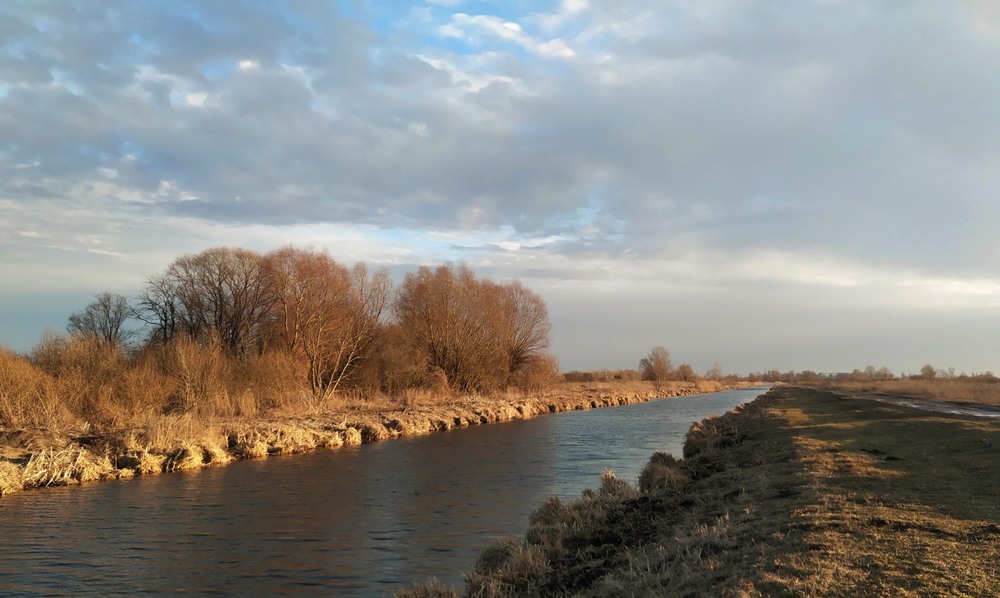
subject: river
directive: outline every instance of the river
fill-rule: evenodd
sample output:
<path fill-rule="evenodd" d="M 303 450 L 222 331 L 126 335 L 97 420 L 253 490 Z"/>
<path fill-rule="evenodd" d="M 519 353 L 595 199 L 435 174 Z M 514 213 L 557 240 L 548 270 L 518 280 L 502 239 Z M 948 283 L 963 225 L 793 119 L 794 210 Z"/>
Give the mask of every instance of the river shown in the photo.
<path fill-rule="evenodd" d="M 657 449 L 680 456 L 684 435 L 692 422 L 752 400 L 765 389 L 756 388 L 653 401 L 636 405 L 548 415 L 531 419 L 371 444 L 254 461 L 166 475 L 17 494 L 0 500 L 0 595 L 225 594 L 250 595 L 308 593 L 324 595 L 383 595 L 431 576 L 460 585 L 463 572 L 471 569 L 480 551 L 497 537 L 524 533 L 530 513 L 548 497 L 574 498 L 587 487 L 597 487 L 602 470 L 609 469 L 633 483 L 651 453 Z"/>

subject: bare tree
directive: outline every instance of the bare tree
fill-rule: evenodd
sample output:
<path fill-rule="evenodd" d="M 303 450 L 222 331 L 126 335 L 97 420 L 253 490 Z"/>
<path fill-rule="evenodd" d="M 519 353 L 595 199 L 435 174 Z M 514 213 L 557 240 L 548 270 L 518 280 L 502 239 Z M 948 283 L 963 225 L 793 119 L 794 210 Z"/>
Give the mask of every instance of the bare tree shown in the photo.
<path fill-rule="evenodd" d="M 180 316 L 183 308 L 180 304 L 177 294 L 178 289 L 172 280 L 165 275 L 151 277 L 147 282 L 146 289 L 139 297 L 134 309 L 134 316 L 145 323 L 150 327 L 147 340 L 150 344 L 159 345 L 165 344 L 178 334 L 180 327 Z"/>
<path fill-rule="evenodd" d="M 499 329 L 504 332 L 504 340 L 508 361 L 508 373 L 513 375 L 526 367 L 548 347 L 551 327 L 546 306 L 542 298 L 516 281 L 503 286 L 499 297 L 501 321 L 497 323 Z"/>
<path fill-rule="evenodd" d="M 365 264 L 358 264 L 351 271 L 349 292 L 346 305 L 333 320 L 340 325 L 329 333 L 324 347 L 326 352 L 322 377 L 324 394 L 332 393 L 353 373 L 360 363 L 370 357 L 375 347 L 377 338 L 381 331 L 383 314 L 388 303 L 392 287 L 388 273 L 383 270 L 370 274 Z"/>
<path fill-rule="evenodd" d="M 140 309 L 144 320 L 153 324 L 154 334 L 168 340 L 181 332 L 204 342 L 218 342 L 234 356 L 245 356 L 260 348 L 262 331 L 270 315 L 273 296 L 262 266 L 262 256 L 246 249 L 220 247 L 207 250 L 199 254 L 182 256 L 173 262 L 161 276 L 151 279 L 144 294 L 140 298 Z"/>
<path fill-rule="evenodd" d="M 444 373 L 450 387 L 461 389 L 477 386 L 482 375 L 475 366 L 475 361 L 486 348 L 474 346 L 482 337 L 485 327 L 482 316 L 473 317 L 472 301 L 475 291 L 472 287 L 478 282 L 467 268 L 448 265 L 433 269 L 422 267 L 415 273 L 407 274 L 394 304 L 394 313 L 405 341 L 425 356 L 428 371 L 439 370 Z"/>
<path fill-rule="evenodd" d="M 518 283 L 501 285 L 488 280 L 480 280 L 465 266 L 447 265 L 433 270 L 424 267 L 406 276 L 394 305 L 395 318 L 404 339 L 425 357 L 428 370 L 441 370 L 454 390 L 491 390 L 509 383 L 514 373 L 532 363 L 542 363 L 535 360 L 548 345 L 549 323 L 544 301 Z"/>
<path fill-rule="evenodd" d="M 104 343 L 121 345 L 126 343 L 135 335 L 135 331 L 125 327 L 126 323 L 131 316 L 132 310 L 127 299 L 123 296 L 106 292 L 97 295 L 94 301 L 89 304 L 83 311 L 72 314 L 69 318 L 67 329 L 70 334 L 94 339 Z"/>
<path fill-rule="evenodd" d="M 391 282 L 386 272 L 381 271 L 371 275 L 362 263 L 349 271 L 325 253 L 287 247 L 267 255 L 265 265 L 275 298 L 271 332 L 273 341 L 287 351 L 304 355 L 308 363 L 308 379 L 315 398 L 322 399 L 332 395 L 363 360 L 370 356 L 381 327 L 382 316 L 389 299 Z"/>
<path fill-rule="evenodd" d="M 647 356 L 640 360 L 639 368 L 642 373 L 642 379 L 652 381 L 656 390 L 662 389 L 663 384 L 668 378 L 671 372 L 671 365 L 669 353 L 665 347 L 661 346 L 655 346 Z"/>

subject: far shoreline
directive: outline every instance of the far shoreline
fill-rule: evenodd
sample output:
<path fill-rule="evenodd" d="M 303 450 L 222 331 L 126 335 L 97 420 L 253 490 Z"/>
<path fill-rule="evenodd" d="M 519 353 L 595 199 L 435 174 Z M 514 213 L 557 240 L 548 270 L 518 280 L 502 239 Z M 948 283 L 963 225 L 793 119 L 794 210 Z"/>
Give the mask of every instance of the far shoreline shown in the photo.
<path fill-rule="evenodd" d="M 228 464 L 237 460 L 301 453 L 318 449 L 364 444 L 402 437 L 419 436 L 452 429 L 527 419 L 546 414 L 634 404 L 656 400 L 753 387 L 751 382 L 698 381 L 694 382 L 666 382 L 658 390 L 650 383 L 562 383 L 547 391 L 490 397 L 476 396 L 403 404 L 389 408 L 384 404 L 342 405 L 319 413 L 286 417 L 230 418 L 199 421 L 190 415 L 158 420 L 155 429 L 119 428 L 95 434 L 87 430 L 58 434 L 47 430 L 13 429 L 0 430 L 0 497 L 20 491 L 117 479 Z"/>

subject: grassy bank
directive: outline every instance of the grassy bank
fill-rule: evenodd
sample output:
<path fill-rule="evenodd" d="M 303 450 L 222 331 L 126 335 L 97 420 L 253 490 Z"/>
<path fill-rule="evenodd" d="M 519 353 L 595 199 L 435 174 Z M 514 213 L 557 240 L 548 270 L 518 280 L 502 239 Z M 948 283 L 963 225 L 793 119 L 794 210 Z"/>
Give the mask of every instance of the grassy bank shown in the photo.
<path fill-rule="evenodd" d="M 657 391 L 647 382 L 557 384 L 550 390 L 528 395 L 517 393 L 487 397 L 473 396 L 447 399 L 411 394 L 403 400 L 370 402 L 359 399 L 327 404 L 310 412 L 281 415 L 208 418 L 192 415 L 149 415 L 141 424 L 124 427 L 109 427 L 96 431 L 85 425 L 69 429 L 37 428 L 0 429 L 0 496 L 28 489 L 108 479 L 118 479 L 228 463 L 241 458 L 255 458 L 378 441 L 401 436 L 421 435 L 455 428 L 527 418 L 548 413 L 636 403 L 663 396 L 680 396 L 726 389 L 719 382 L 707 381 L 694 383 L 674 382 Z"/>
<path fill-rule="evenodd" d="M 861 596 L 994 595 L 1000 584 L 1000 475 L 996 470 L 1000 445 L 1000 421 L 931 413 L 815 389 L 781 387 L 737 411 L 696 424 L 689 432 L 682 462 L 663 454 L 654 454 L 634 486 L 607 473 L 597 490 L 589 490 L 572 503 L 551 499 L 532 515 L 524 538 L 502 540 L 485 551 L 467 578 L 466 596 L 612 595 L 743 596 L 810 595 Z M 432 583 L 399 592 L 400 596 L 454 596 L 458 591 Z"/>

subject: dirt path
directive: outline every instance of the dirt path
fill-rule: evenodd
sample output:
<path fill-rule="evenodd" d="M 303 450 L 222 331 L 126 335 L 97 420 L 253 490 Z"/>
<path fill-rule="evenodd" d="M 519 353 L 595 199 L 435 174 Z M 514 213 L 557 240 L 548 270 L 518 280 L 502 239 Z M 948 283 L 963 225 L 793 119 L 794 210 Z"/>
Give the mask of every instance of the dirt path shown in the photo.
<path fill-rule="evenodd" d="M 897 395 L 878 393 L 842 393 L 846 396 L 874 400 L 933 412 L 987 418 L 1000 418 L 1000 408 L 993 406 L 964 403 L 960 404 L 948 402 Z"/>

